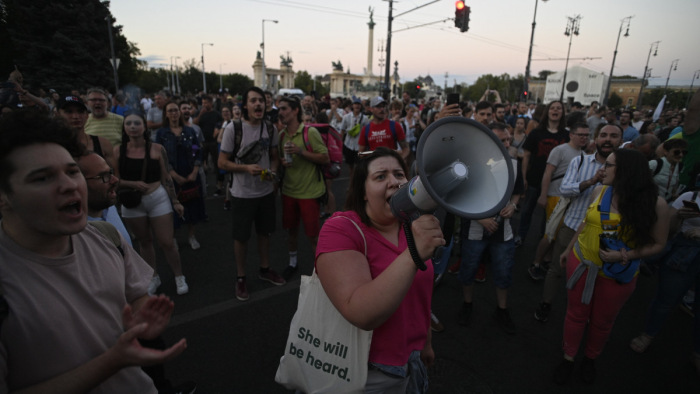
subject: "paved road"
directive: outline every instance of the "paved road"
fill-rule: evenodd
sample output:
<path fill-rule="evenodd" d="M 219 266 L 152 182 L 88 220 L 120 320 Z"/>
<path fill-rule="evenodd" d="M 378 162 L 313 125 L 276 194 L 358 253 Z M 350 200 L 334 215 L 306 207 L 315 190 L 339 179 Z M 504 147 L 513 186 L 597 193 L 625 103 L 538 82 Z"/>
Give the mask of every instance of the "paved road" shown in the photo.
<path fill-rule="evenodd" d="M 564 291 L 554 305 L 550 321 L 544 324 L 534 321 L 533 314 L 541 294 L 541 284 L 531 281 L 525 271 L 533 256 L 536 240 L 531 238 L 517 252 L 509 303 L 512 317 L 518 330 L 516 335 L 510 336 L 501 331 L 491 317 L 496 305 L 494 288 L 490 280 L 476 287 L 473 320 L 469 328 L 458 326 L 456 316 L 461 300 L 461 287 L 454 275 L 447 275 L 434 292 L 433 309 L 447 327 L 445 332 L 433 334 L 437 363 L 430 371 L 430 393 L 539 393 L 543 392 L 700 393 L 700 382 L 690 363 L 691 340 L 690 331 L 691 318 L 680 310 L 673 312 L 666 326 L 646 354 L 638 355 L 629 349 L 628 343 L 642 328 L 647 308 L 654 292 L 654 278 L 640 277 L 636 292 L 621 312 L 605 350 L 597 362 L 598 380 L 591 386 L 585 386 L 575 377 L 569 386 L 561 387 L 551 384 L 551 373 L 561 359 L 561 345 L 564 310 Z M 171 342 L 183 337 L 188 338 L 188 350 L 167 365 L 167 375 L 174 381 L 195 380 L 198 384 L 198 393 L 283 393 L 287 391 L 274 382 L 274 375 L 284 348 L 290 322 L 296 307 L 299 283 L 299 273 L 285 286 L 278 287 L 256 279 L 257 253 L 254 246 L 249 251 L 248 269 L 250 300 L 244 303 L 235 299 L 235 272 L 231 237 L 230 212 L 224 211 L 222 197 L 211 197 L 206 201 L 210 220 L 198 228 L 197 232 L 202 248 L 193 252 L 186 241 L 185 231 L 180 230 L 177 234 L 190 293 L 184 296 L 175 295 L 174 279 L 163 262 L 159 266 L 164 285 L 159 289 L 175 299 L 176 309 L 172 324 L 164 336 Z M 278 230 L 272 237 L 272 266 L 281 272 L 287 263 L 286 235 L 278 222 Z M 307 241 L 301 236 L 299 256 L 301 274 L 311 274 L 313 258 Z M 345 177 L 334 182 L 334 190 L 341 204 L 347 184 Z M 278 218 L 281 209 L 277 203 Z"/>

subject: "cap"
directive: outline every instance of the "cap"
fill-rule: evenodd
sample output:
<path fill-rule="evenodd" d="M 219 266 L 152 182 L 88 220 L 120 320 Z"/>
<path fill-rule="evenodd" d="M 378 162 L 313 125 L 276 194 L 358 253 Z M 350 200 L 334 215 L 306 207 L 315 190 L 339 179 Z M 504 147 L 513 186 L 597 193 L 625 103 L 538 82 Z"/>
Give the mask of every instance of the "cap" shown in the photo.
<path fill-rule="evenodd" d="M 76 96 L 68 95 L 70 96 L 61 97 L 58 102 L 57 104 L 57 108 L 60 109 L 64 109 L 66 106 L 71 105 L 76 105 L 82 108 L 83 109 L 87 110 L 87 108 L 83 101 L 80 97 Z"/>
<path fill-rule="evenodd" d="M 354 104 L 362 104 L 362 101 L 358 98 L 354 98 L 352 102 Z"/>
<path fill-rule="evenodd" d="M 372 99 L 370 103 L 370 107 L 376 107 L 380 105 L 381 103 L 385 103 L 385 101 L 381 96 L 377 96 L 373 98 Z"/>

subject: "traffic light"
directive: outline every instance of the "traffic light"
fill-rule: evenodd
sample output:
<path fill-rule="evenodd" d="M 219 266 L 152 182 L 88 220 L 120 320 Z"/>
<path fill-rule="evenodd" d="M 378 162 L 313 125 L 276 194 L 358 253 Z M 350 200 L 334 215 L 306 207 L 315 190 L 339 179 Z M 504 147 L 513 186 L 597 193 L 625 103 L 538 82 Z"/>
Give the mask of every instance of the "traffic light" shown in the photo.
<path fill-rule="evenodd" d="M 416 90 L 420 91 L 421 87 L 421 85 L 419 84 L 417 85 L 416 86 Z"/>
<path fill-rule="evenodd" d="M 466 6 L 463 0 L 458 0 L 455 4 L 455 27 L 460 28 L 460 32 L 466 32 L 469 28 L 469 21 L 470 7 Z"/>

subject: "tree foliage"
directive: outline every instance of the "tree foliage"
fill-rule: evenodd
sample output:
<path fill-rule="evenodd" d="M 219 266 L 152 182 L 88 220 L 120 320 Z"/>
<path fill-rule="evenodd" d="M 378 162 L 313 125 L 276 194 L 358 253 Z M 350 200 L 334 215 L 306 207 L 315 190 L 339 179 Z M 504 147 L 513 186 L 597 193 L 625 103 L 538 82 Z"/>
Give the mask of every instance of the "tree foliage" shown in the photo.
<path fill-rule="evenodd" d="M 693 95 L 689 90 L 685 91 L 668 90 L 667 92 L 662 88 L 656 88 L 652 89 L 645 89 L 642 100 L 643 106 L 656 107 L 666 93 L 666 99 L 665 108 L 684 108 L 689 96 Z"/>
<path fill-rule="evenodd" d="M 509 74 L 505 73 L 498 76 L 490 74 L 483 75 L 478 78 L 475 83 L 462 90 L 462 96 L 463 100 L 478 101 L 482 96 L 486 90 L 497 90 L 503 101 L 517 101 L 521 92 L 524 78 L 522 74 L 519 74 L 515 77 L 511 77 Z"/>
<path fill-rule="evenodd" d="M 414 99 L 424 98 L 426 94 L 425 91 L 417 89 L 417 86 L 420 85 L 420 81 L 416 80 L 415 80 L 408 82 L 404 83 L 403 88 L 403 92 L 407 92 L 413 100 Z"/>
<path fill-rule="evenodd" d="M 609 98 L 607 103 L 609 107 L 615 108 L 619 107 L 622 103 L 622 99 L 617 93 L 613 92 L 612 92 Z"/>
<path fill-rule="evenodd" d="M 315 97 L 318 98 L 328 94 L 330 90 L 322 84 L 322 80 L 320 76 L 312 77 L 307 71 L 303 70 L 296 73 L 294 80 L 294 87 L 302 90 L 307 94 L 315 93 Z M 314 87 L 314 77 L 316 79 L 315 90 Z"/>
<path fill-rule="evenodd" d="M 111 22 L 116 56 L 121 60 L 118 71 L 120 82 L 125 83 L 132 81 L 136 78 L 139 62 L 136 57 L 140 53 L 135 44 L 129 42 L 122 34 L 122 27 L 117 24 L 106 5 L 97 0 L 65 0 L 61 1 L 41 0 L 24 1 L 18 0 L 3 0 L 2 5 L 1 31 L 6 31 L 9 40 L 3 42 L 0 64 L 3 74 L 9 72 L 8 65 L 16 65 L 23 74 L 26 82 L 34 87 L 51 87 L 63 92 L 73 89 L 84 89 L 91 86 L 102 86 L 114 90 L 113 71 L 110 61 L 111 57 L 107 21 Z"/>
<path fill-rule="evenodd" d="M 545 80 L 550 75 L 555 73 L 554 71 L 548 70 L 542 70 L 538 72 L 538 79 Z"/>

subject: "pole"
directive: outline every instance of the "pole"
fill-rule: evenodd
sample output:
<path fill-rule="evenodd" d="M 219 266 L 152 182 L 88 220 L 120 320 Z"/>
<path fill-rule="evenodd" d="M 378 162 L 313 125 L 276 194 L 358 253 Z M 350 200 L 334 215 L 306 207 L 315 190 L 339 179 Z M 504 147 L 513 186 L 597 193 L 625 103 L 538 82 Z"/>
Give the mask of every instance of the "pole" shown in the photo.
<path fill-rule="evenodd" d="M 115 87 L 115 94 L 119 91 L 119 84 L 117 68 L 118 67 L 117 60 L 115 53 L 114 43 L 112 31 L 112 24 L 111 15 L 108 10 L 108 15 L 104 18 L 107 22 L 108 30 L 109 40 L 111 55 L 111 61 L 113 69 L 113 75 Z"/>
<path fill-rule="evenodd" d="M 605 95 L 603 100 L 603 104 L 607 105 L 608 100 L 610 92 L 612 77 L 613 77 L 614 67 L 618 50 L 619 43 L 621 35 L 621 32 L 626 21 L 627 24 L 627 31 L 625 37 L 629 36 L 629 27 L 630 21 L 633 16 L 629 16 L 622 19 L 621 22 L 616 43 L 611 69 L 608 80 Z"/>
<path fill-rule="evenodd" d="M 171 56 L 170 59 L 170 71 L 172 83 L 168 85 L 172 86 L 171 87 L 170 91 L 174 93 L 175 89 L 175 75 L 173 69 L 173 56 Z"/>
<path fill-rule="evenodd" d="M 389 0 L 389 11 L 388 22 L 387 39 L 386 52 L 385 75 L 384 82 L 383 97 L 385 100 L 389 100 L 390 91 L 389 87 L 391 59 L 391 40 L 392 36 L 393 8 L 393 0 Z"/>
<path fill-rule="evenodd" d="M 525 76 L 523 83 L 523 93 L 521 93 L 521 100 L 525 102 L 526 98 L 525 92 L 528 92 L 529 88 L 529 84 L 531 68 L 531 61 L 534 41 L 534 37 L 536 24 L 536 16 L 537 12 L 538 0 L 535 0 L 535 6 L 532 25 L 531 36 L 529 48 L 528 58 L 526 67 Z M 544 0 L 542 1 L 548 1 Z"/>
<path fill-rule="evenodd" d="M 664 93 L 666 96 L 671 73 L 675 66 L 676 69 L 679 59 L 674 59 L 671 64 L 667 78 L 664 90 Z"/>
<path fill-rule="evenodd" d="M 639 96 L 637 103 L 637 107 L 641 107 L 642 105 L 643 93 L 646 83 L 648 72 L 648 65 L 652 54 L 652 50 L 654 50 L 654 56 L 657 56 L 658 45 L 661 41 L 656 41 L 651 44 L 650 49 L 646 63 L 644 71 L 642 85 L 640 89 Z"/>
<path fill-rule="evenodd" d="M 700 74 L 700 70 L 696 70 L 693 75 L 693 77 L 691 81 L 690 89 L 686 103 L 685 107 L 687 108 L 689 104 L 690 100 L 693 95 L 693 90 L 694 80 L 699 78 Z"/>
<path fill-rule="evenodd" d="M 222 69 L 222 65 L 224 65 L 227 63 L 222 63 L 224 64 L 220 64 L 220 91 L 223 91 L 223 78 Z"/>
<path fill-rule="evenodd" d="M 570 39 L 567 55 L 564 74 L 562 83 L 562 87 L 560 95 L 560 101 L 564 104 L 564 94 L 566 83 L 566 79 L 568 71 L 568 64 L 570 55 L 570 51 L 572 43 L 573 35 L 579 35 L 578 26 L 581 17 L 582 16 L 578 15 L 573 18 L 572 17 L 568 17 L 567 27 L 564 35 L 569 35 Z"/>
<path fill-rule="evenodd" d="M 202 66 L 203 86 L 203 91 L 206 95 L 207 91 L 206 80 L 206 76 L 204 58 L 204 46 L 207 45 L 212 46 L 215 44 L 211 43 L 202 43 L 201 46 L 202 54 L 201 58 Z"/>
<path fill-rule="evenodd" d="M 265 61 L 265 43 L 264 26 L 266 21 L 268 21 L 272 22 L 276 24 L 278 23 L 278 20 L 273 20 L 263 19 L 262 22 L 262 41 L 261 45 L 262 55 L 262 91 L 266 90 L 267 86 L 266 66 Z"/>
<path fill-rule="evenodd" d="M 181 57 L 177 56 L 175 58 L 175 69 L 176 73 L 177 89 L 177 94 L 180 95 L 181 93 L 179 77 L 179 69 L 177 65 L 177 59 Z"/>

